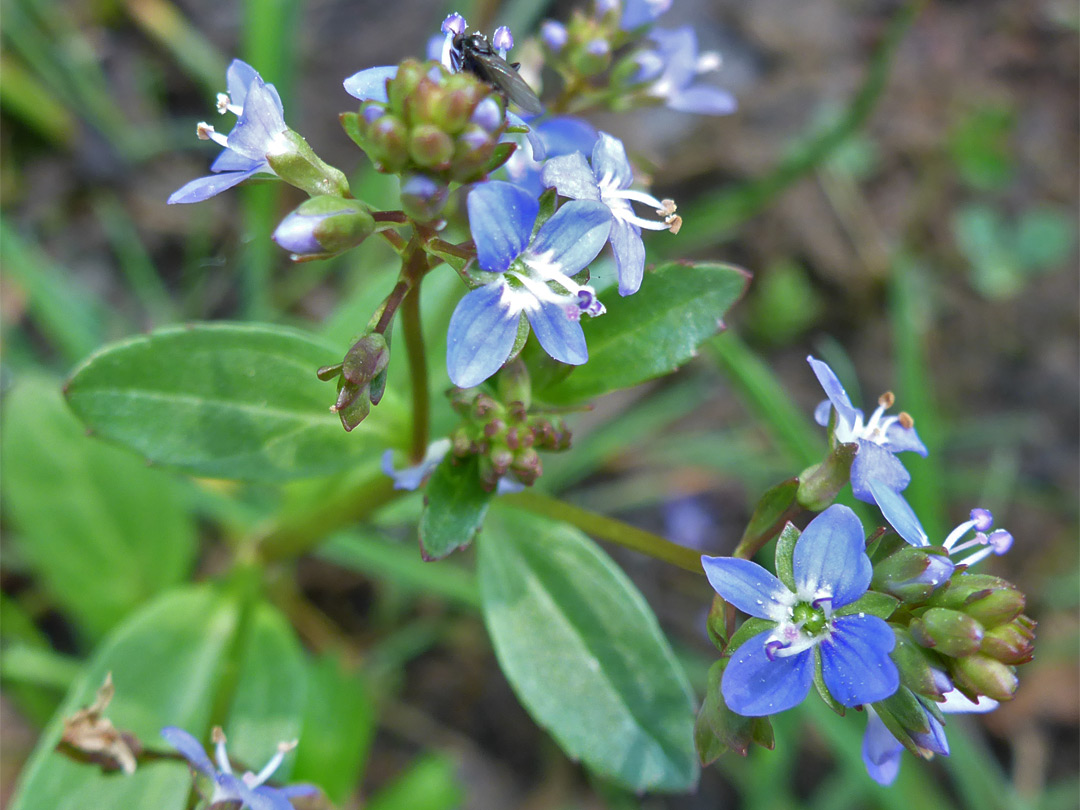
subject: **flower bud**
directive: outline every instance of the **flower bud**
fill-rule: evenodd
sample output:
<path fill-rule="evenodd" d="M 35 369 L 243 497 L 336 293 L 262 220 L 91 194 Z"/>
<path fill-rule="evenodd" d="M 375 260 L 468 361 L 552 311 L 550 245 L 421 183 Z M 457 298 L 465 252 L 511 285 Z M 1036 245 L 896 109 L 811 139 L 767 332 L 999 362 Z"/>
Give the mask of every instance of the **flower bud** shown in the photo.
<path fill-rule="evenodd" d="M 1001 625 L 990 630 L 985 635 L 980 649 L 981 653 L 1008 665 L 1018 665 L 1026 663 L 1032 659 L 1036 622 L 1026 616 L 1022 615 L 1007 624 Z"/>
<path fill-rule="evenodd" d="M 349 186 L 344 174 L 339 170 L 322 161 L 302 136 L 292 130 L 286 130 L 274 138 L 272 150 L 266 154 L 266 160 L 277 175 L 287 182 L 311 195 L 328 195 L 342 197 L 349 193 Z"/>
<path fill-rule="evenodd" d="M 446 184 L 422 174 L 413 174 L 404 176 L 401 187 L 401 205 L 405 213 L 410 219 L 424 223 L 433 221 L 439 218 L 449 197 L 449 190 Z"/>
<path fill-rule="evenodd" d="M 283 248 L 291 253 L 294 260 L 321 258 L 335 255 L 358 245 L 374 232 L 375 224 L 366 205 L 360 201 L 329 196 L 319 196 L 308 200 L 284 218 L 273 234 L 273 239 Z"/>
<path fill-rule="evenodd" d="M 370 333 L 361 337 L 350 349 L 343 362 L 342 377 L 350 383 L 361 386 L 369 383 L 389 365 L 390 354 L 385 337 L 378 333 Z"/>
<path fill-rule="evenodd" d="M 931 549 L 903 545 L 875 566 L 872 583 L 874 589 L 890 594 L 910 604 L 916 604 L 925 601 L 936 588 L 947 582 L 954 569 L 954 565 L 944 553 L 936 553 Z"/>
<path fill-rule="evenodd" d="M 1011 621 L 1023 612 L 1026 602 L 1024 595 L 1013 585 L 1005 580 L 995 576 L 965 573 L 953 576 L 948 587 L 938 590 L 930 600 L 930 604 L 962 611 L 988 627 L 994 627 Z"/>
<path fill-rule="evenodd" d="M 379 170 L 385 173 L 396 173 L 407 165 L 409 158 L 407 143 L 408 130 L 403 120 L 393 114 L 386 114 L 379 117 L 368 127 L 364 147 Z"/>
<path fill-rule="evenodd" d="M 952 686 L 940 672 L 932 667 L 922 647 L 916 643 L 909 632 L 905 629 L 892 625 L 896 640 L 895 646 L 890 656 L 898 668 L 901 678 L 901 683 L 915 693 L 938 701 Z"/>
<path fill-rule="evenodd" d="M 540 27 L 540 37 L 544 45 L 553 53 L 558 53 L 564 48 L 567 43 L 569 36 L 568 32 L 565 26 L 558 22 L 553 20 L 545 20 Z"/>
<path fill-rule="evenodd" d="M 971 655 L 978 651 L 984 635 L 984 629 L 980 623 L 966 614 L 943 608 L 932 608 L 910 623 L 910 631 L 913 638 L 919 644 L 951 657 L 959 657 Z"/>
<path fill-rule="evenodd" d="M 812 511 L 822 511 L 833 502 L 840 491 L 850 480 L 850 470 L 859 446 L 854 443 L 840 444 L 833 448 L 822 462 L 809 468 L 799 475 L 799 484 L 797 498 L 800 505 Z"/>
<path fill-rule="evenodd" d="M 408 151 L 415 163 L 422 167 L 429 168 L 438 168 L 447 166 L 454 154 L 454 143 L 450 136 L 433 124 L 421 124 L 412 128 L 408 141 Z"/>
<path fill-rule="evenodd" d="M 429 66 L 412 59 L 407 59 L 400 63 L 395 77 L 387 82 L 387 91 L 390 109 L 399 116 L 405 117 L 409 101 L 422 81 L 427 77 Z"/>
<path fill-rule="evenodd" d="M 594 76 L 606 70 L 611 61 L 611 47 L 607 40 L 599 37 L 589 41 L 573 55 L 572 64 L 576 71 L 583 76 Z"/>
<path fill-rule="evenodd" d="M 963 691 L 967 691 L 977 695 L 984 695 L 998 701 L 1011 700 L 1018 685 L 1018 680 L 1012 668 L 1001 662 L 982 654 L 976 654 L 951 661 L 951 673 L 958 687 Z"/>

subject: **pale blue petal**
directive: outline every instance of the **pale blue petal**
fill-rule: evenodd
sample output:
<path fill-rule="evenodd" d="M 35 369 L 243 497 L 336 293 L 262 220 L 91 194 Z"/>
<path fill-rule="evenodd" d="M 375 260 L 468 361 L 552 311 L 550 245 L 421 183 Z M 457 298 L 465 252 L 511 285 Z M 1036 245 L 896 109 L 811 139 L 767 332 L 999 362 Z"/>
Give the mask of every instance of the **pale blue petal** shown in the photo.
<path fill-rule="evenodd" d="M 570 317 L 563 306 L 553 302 L 543 302 L 539 308 L 526 313 L 533 331 L 544 350 L 554 359 L 570 365 L 581 365 L 587 362 L 588 356 L 585 338 L 579 320 Z"/>
<path fill-rule="evenodd" d="M 870 777 L 883 786 L 889 786 L 896 778 L 899 771 L 903 746 L 891 733 L 875 712 L 870 709 L 867 713 L 867 725 L 862 744 L 862 758 Z"/>
<path fill-rule="evenodd" d="M 535 127 L 546 148 L 548 157 L 567 155 L 577 152 L 590 155 L 598 136 L 596 130 L 588 123 L 578 118 L 565 116 L 548 119 Z"/>
<path fill-rule="evenodd" d="M 861 522 L 851 509 L 835 503 L 812 520 L 796 542 L 792 558 L 793 574 L 798 591 L 813 594 L 822 589 L 832 594 L 832 609 L 840 608 L 857 600 L 866 592 L 872 577 L 872 566 L 865 550 L 865 536 Z"/>
<path fill-rule="evenodd" d="M 761 566 L 751 561 L 736 558 L 701 556 L 702 566 L 713 589 L 725 600 L 744 613 L 758 618 L 776 620 L 787 611 L 784 600 L 790 597 L 790 591 L 778 578 Z"/>
<path fill-rule="evenodd" d="M 510 183 L 499 181 L 491 181 L 474 187 L 467 197 L 467 204 L 470 229 L 477 248 L 478 262 L 481 268 L 490 272 L 504 272 L 521 253 L 529 240 L 539 209 L 538 201 L 524 190 Z"/>
<path fill-rule="evenodd" d="M 629 188 L 633 181 L 633 172 L 626 155 L 625 148 L 620 140 L 604 132 L 600 132 L 593 150 L 591 162 L 593 171 L 597 181 L 604 181 L 620 189 Z"/>
<path fill-rule="evenodd" d="M 814 418 L 816 423 L 822 426 L 828 426 L 832 409 L 832 404 L 829 399 L 825 399 L 816 406 L 814 413 Z"/>
<path fill-rule="evenodd" d="M 245 785 L 241 794 L 244 807 L 248 807 L 252 810 L 296 810 L 285 795 L 278 789 L 266 786 L 259 786 L 252 789 Z"/>
<path fill-rule="evenodd" d="M 541 177 L 544 187 L 555 188 L 558 194 L 572 199 L 600 201 L 600 192 L 592 171 L 583 155 L 579 151 L 572 154 L 551 158 L 545 163 L 541 172 Z"/>
<path fill-rule="evenodd" d="M 655 42 L 664 60 L 664 69 L 662 80 L 677 92 L 690 85 L 697 75 L 697 67 L 698 51 L 696 34 L 691 26 L 684 26 L 677 29 L 654 28 L 647 37 Z"/>
<path fill-rule="evenodd" d="M 887 623 L 878 617 L 870 615 L 849 615 L 833 618 L 831 635 L 819 645 L 823 678 L 830 693 L 842 706 L 851 707 L 883 700 L 895 693 L 899 685 L 899 673 L 889 654 L 895 644 L 895 635 Z"/>
<path fill-rule="evenodd" d="M 239 59 L 234 59 L 227 68 L 226 77 L 227 92 L 232 104 L 242 108 L 245 102 L 249 86 L 259 75 L 257 71 L 247 63 Z"/>
<path fill-rule="evenodd" d="M 315 795 L 319 792 L 319 788 L 315 785 L 307 783 L 300 783 L 281 787 L 278 792 L 289 798 Z"/>
<path fill-rule="evenodd" d="M 536 129 L 532 127 L 520 116 L 508 110 L 506 113 L 506 119 L 509 126 L 514 128 L 523 129 L 530 146 L 533 161 L 543 161 L 547 155 L 546 146 Z"/>
<path fill-rule="evenodd" d="M 672 94 L 667 99 L 667 106 L 678 111 L 698 114 L 713 115 L 727 115 L 737 111 L 737 102 L 734 95 L 722 89 L 703 84 L 696 84 Z"/>
<path fill-rule="evenodd" d="M 923 457 L 928 456 L 928 450 L 917 434 L 915 427 L 905 428 L 898 422 L 894 422 L 886 431 L 886 448 L 894 453 L 908 451 L 913 451 Z"/>
<path fill-rule="evenodd" d="M 161 729 L 161 736 L 181 754 L 196 769 L 205 775 L 211 777 L 215 775 L 216 771 L 202 745 L 193 735 L 178 727 L 169 726 Z"/>
<path fill-rule="evenodd" d="M 611 230 L 610 239 L 616 263 L 619 282 L 619 293 L 623 296 L 634 294 L 639 290 L 643 279 L 645 260 L 645 249 L 639 227 L 614 217 Z"/>
<path fill-rule="evenodd" d="M 572 276 L 586 267 L 596 257 L 607 241 L 611 229 L 612 217 L 610 210 L 603 203 L 584 200 L 575 200 L 566 203 L 549 219 L 542 225 L 525 258 L 526 263 L 532 257 L 542 257 L 545 262 L 558 266 L 565 275 Z"/>
<path fill-rule="evenodd" d="M 194 203 L 203 201 L 224 191 L 242 182 L 257 173 L 258 169 L 252 171 L 240 172 L 226 172 L 195 179 L 186 184 L 168 197 L 167 204 L 173 204 Z"/>
<path fill-rule="evenodd" d="M 907 487 L 910 482 L 910 475 L 899 460 L 888 450 L 872 442 L 860 439 L 857 443 L 859 447 L 851 469 L 851 484 L 854 497 L 868 503 L 874 503 L 874 498 L 870 488 L 870 482 L 874 481 L 895 491 L 900 491 Z"/>
<path fill-rule="evenodd" d="M 516 338 L 520 314 L 511 315 L 500 303 L 504 282 L 500 280 L 467 293 L 456 307 L 449 324 L 448 337 L 447 367 L 451 381 L 461 389 L 475 386 L 492 376 L 501 367 L 508 357 Z"/>
<path fill-rule="evenodd" d="M 925 732 L 912 731 L 911 736 L 916 745 L 922 749 L 937 755 L 946 756 L 950 755 L 950 750 L 944 726 L 930 713 L 924 709 L 929 730 Z"/>
<path fill-rule="evenodd" d="M 672 4 L 672 0 L 625 0 L 619 26 L 624 30 L 629 31 L 650 23 L 668 10 Z"/>
<path fill-rule="evenodd" d="M 833 371 L 827 364 L 808 355 L 807 360 L 831 403 L 837 410 L 841 418 L 850 425 L 854 423 L 857 411 L 852 404 L 845 390 Z"/>
<path fill-rule="evenodd" d="M 926 546 L 930 544 L 926 533 L 916 515 L 906 500 L 897 492 L 890 487 L 878 481 L 870 480 L 868 487 L 875 502 L 881 511 L 885 519 L 903 539 L 913 546 Z"/>
<path fill-rule="evenodd" d="M 215 160 L 211 165 L 210 170 L 216 172 L 252 171 L 266 162 L 264 161 L 253 160 L 237 153 L 231 149 L 225 148 L 219 154 Z"/>
<path fill-rule="evenodd" d="M 368 68 L 357 72 L 343 81 L 344 90 L 352 96 L 363 101 L 376 101 L 384 104 L 388 102 L 386 82 L 396 77 L 397 65 Z"/>
<path fill-rule="evenodd" d="M 765 716 L 784 711 L 801 703 L 808 693 L 812 684 L 814 669 L 814 655 L 811 649 L 789 656 L 770 659 L 766 653 L 766 643 L 773 631 L 767 630 L 750 638 L 735 651 L 723 675 L 721 689 L 726 704 L 732 711 L 744 716 Z"/>
<path fill-rule="evenodd" d="M 257 76 L 249 88 L 243 112 L 227 139 L 228 148 L 252 160 L 263 161 L 275 138 L 287 129 L 281 111 L 276 101 L 276 94 L 270 91 L 262 80 Z"/>

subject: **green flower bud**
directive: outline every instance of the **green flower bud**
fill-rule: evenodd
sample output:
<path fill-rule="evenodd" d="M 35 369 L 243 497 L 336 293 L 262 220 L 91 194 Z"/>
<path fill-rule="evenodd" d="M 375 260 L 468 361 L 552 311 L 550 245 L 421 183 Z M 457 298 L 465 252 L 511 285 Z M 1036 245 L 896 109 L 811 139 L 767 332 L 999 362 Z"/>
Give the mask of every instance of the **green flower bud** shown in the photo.
<path fill-rule="evenodd" d="M 432 67 L 431 63 L 422 63 L 412 59 L 407 59 L 400 63 L 395 77 L 387 83 L 389 105 L 392 111 L 400 117 L 405 118 L 410 101 L 422 81 L 426 78 L 429 71 Z"/>
<path fill-rule="evenodd" d="M 1008 665 L 1019 665 L 1029 662 L 1033 656 L 1036 622 L 1026 616 L 1022 615 L 1007 624 L 1001 625 L 990 630 L 985 635 L 980 649 L 981 653 Z"/>
<path fill-rule="evenodd" d="M 944 552 L 930 547 L 922 548 L 904 544 L 875 565 L 871 586 L 876 590 L 888 593 L 911 605 L 925 601 L 933 591 L 947 581 L 954 568 Z"/>
<path fill-rule="evenodd" d="M 421 124 L 414 127 L 409 134 L 408 145 L 408 151 L 414 162 L 423 168 L 444 168 L 448 166 L 454 154 L 455 145 L 450 136 L 433 124 Z"/>
<path fill-rule="evenodd" d="M 312 198 L 299 206 L 283 220 L 273 234 L 273 239 L 281 246 L 292 253 L 294 260 L 323 258 L 337 254 L 360 244 L 375 230 L 375 224 L 367 206 L 360 201 L 324 195 Z"/>
<path fill-rule="evenodd" d="M 951 661 L 951 674 L 957 686 L 962 690 L 978 695 L 984 695 L 995 700 L 1003 701 L 1012 699 L 1018 685 L 1018 680 L 1012 667 L 985 655 L 976 654 Z"/>
<path fill-rule="evenodd" d="M 939 700 L 949 688 L 942 683 L 942 678 L 937 676 L 921 646 L 915 642 L 908 630 L 893 624 L 896 643 L 890 656 L 899 669 L 902 684 L 916 694 L 925 696 L 933 700 Z"/>
<path fill-rule="evenodd" d="M 981 624 L 972 617 L 960 612 L 943 608 L 932 608 L 911 622 L 909 629 L 914 640 L 921 645 L 948 656 L 957 657 L 972 655 L 978 651 L 984 635 L 984 630 Z"/>
<path fill-rule="evenodd" d="M 378 333 L 370 333 L 362 337 L 351 347 L 344 360 L 342 374 L 343 378 L 355 385 L 361 386 L 369 383 L 389 365 L 390 354 L 385 337 Z"/>
<path fill-rule="evenodd" d="M 276 174 L 287 182 L 311 195 L 328 195 L 343 197 L 349 193 L 349 186 L 344 174 L 339 170 L 322 161 L 302 136 L 292 130 L 286 130 L 274 139 L 273 150 L 266 155 L 267 161 Z"/>
<path fill-rule="evenodd" d="M 953 576 L 949 586 L 936 592 L 929 601 L 931 605 L 946 607 L 964 612 L 987 627 L 994 627 L 1011 621 L 1023 612 L 1026 601 L 1024 595 L 1013 585 L 1005 580 L 995 576 L 965 573 Z"/>
<path fill-rule="evenodd" d="M 408 141 L 408 130 L 404 122 L 396 115 L 386 114 L 377 118 L 368 126 L 365 147 L 379 171 L 386 173 L 396 173 L 403 169 L 409 162 Z"/>

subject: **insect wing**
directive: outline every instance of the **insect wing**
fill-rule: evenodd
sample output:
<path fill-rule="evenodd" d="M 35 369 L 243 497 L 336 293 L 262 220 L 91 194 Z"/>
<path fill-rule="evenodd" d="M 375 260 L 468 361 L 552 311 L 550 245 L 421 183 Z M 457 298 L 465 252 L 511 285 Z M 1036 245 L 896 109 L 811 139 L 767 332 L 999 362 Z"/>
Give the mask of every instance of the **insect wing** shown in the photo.
<path fill-rule="evenodd" d="M 510 101 L 518 105 L 524 112 L 535 115 L 543 112 L 543 107 L 537 95 L 513 67 L 498 55 L 490 52 L 481 52 L 475 49 L 468 49 L 466 53 L 465 63 L 477 76 L 503 92 Z"/>

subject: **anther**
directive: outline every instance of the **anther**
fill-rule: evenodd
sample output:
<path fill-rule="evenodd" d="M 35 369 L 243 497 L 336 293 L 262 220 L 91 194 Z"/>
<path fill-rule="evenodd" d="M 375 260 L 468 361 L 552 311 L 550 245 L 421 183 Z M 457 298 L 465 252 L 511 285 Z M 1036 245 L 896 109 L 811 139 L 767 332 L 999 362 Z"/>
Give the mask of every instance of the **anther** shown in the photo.
<path fill-rule="evenodd" d="M 219 726 L 214 726 L 211 732 L 211 739 L 214 744 L 222 744 L 226 743 L 226 738 L 222 728 Z"/>
<path fill-rule="evenodd" d="M 218 93 L 216 97 L 216 108 L 219 114 L 224 114 L 229 111 L 231 100 L 227 93 Z"/>
<path fill-rule="evenodd" d="M 914 420 L 912 416 L 906 412 L 901 412 L 898 416 L 898 423 L 905 429 L 912 429 L 914 426 Z"/>
<path fill-rule="evenodd" d="M 211 140 L 215 131 L 214 127 L 205 122 L 199 122 L 196 127 L 197 137 L 201 140 Z"/>
<path fill-rule="evenodd" d="M 887 409 L 892 407 L 895 402 L 895 395 L 890 391 L 886 391 L 879 397 L 878 401 L 879 405 Z"/>

